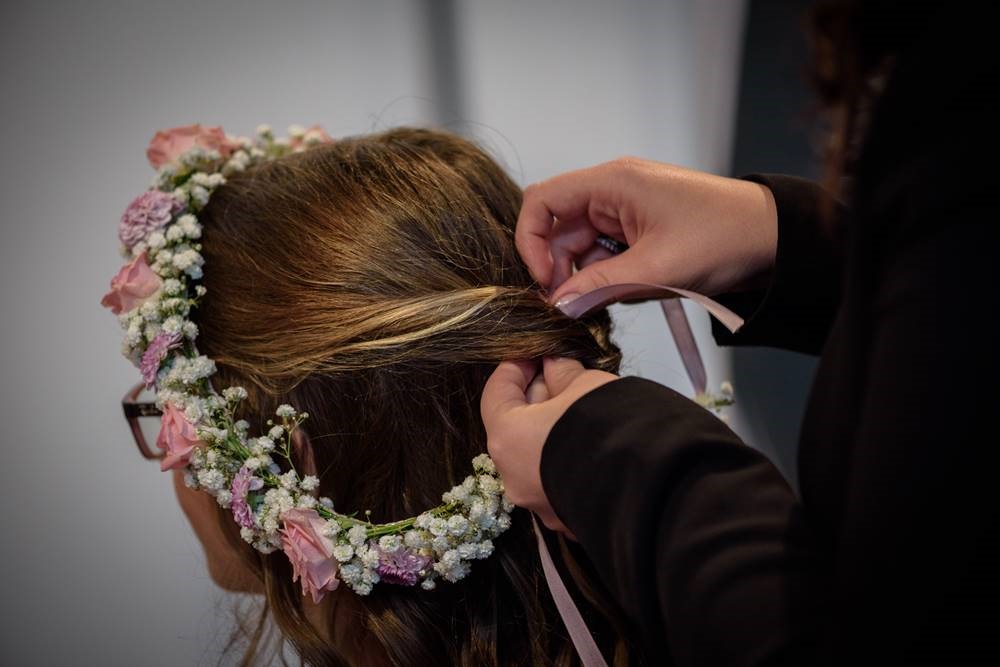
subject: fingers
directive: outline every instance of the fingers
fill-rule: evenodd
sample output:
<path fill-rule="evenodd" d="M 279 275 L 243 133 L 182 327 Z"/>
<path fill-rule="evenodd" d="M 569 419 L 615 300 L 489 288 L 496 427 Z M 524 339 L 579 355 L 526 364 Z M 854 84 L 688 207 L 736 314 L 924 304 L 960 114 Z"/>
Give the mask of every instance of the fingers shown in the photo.
<path fill-rule="evenodd" d="M 593 263 L 606 260 L 616 255 L 600 245 L 595 245 L 579 256 L 576 260 L 576 265 L 581 269 L 586 267 Z"/>
<path fill-rule="evenodd" d="M 550 253 L 550 238 L 555 217 L 567 219 L 578 217 L 586 212 L 589 205 L 589 192 L 586 188 L 578 186 L 576 180 L 568 177 L 580 172 L 571 172 L 529 187 L 525 189 L 515 232 L 515 244 L 533 277 L 545 287 L 551 282 L 552 260 Z"/>
<path fill-rule="evenodd" d="M 544 380 L 550 396 L 554 397 L 563 392 L 577 376 L 587 371 L 579 361 L 568 358 L 547 357 L 543 360 Z"/>
<path fill-rule="evenodd" d="M 578 271 L 570 276 L 556 288 L 550 291 L 549 301 L 556 304 L 565 297 L 574 295 L 579 296 L 598 288 L 613 284 L 626 283 L 648 282 L 652 280 L 643 275 L 645 271 L 654 266 L 654 262 L 644 259 L 646 252 L 636 246 L 618 255 L 604 255 L 608 258 L 601 261 L 589 261 Z"/>
<path fill-rule="evenodd" d="M 526 399 L 529 404 L 534 404 L 543 402 L 548 400 L 551 396 L 545 383 L 543 375 L 539 374 L 534 379 L 529 386 L 526 392 Z"/>
<path fill-rule="evenodd" d="M 553 225 L 549 239 L 549 251 L 553 261 L 553 271 L 548 288 L 550 292 L 556 289 L 573 275 L 574 265 L 578 264 L 578 258 L 586 254 L 596 247 L 595 243 L 598 233 L 587 217 L 578 217 L 571 219 L 557 219 Z"/>
<path fill-rule="evenodd" d="M 484 424 L 489 422 L 498 415 L 512 408 L 528 404 L 526 393 L 538 370 L 538 361 L 506 361 L 499 364 L 488 380 L 484 388 L 481 399 L 481 408 Z"/>
<path fill-rule="evenodd" d="M 545 287 L 551 287 L 553 264 L 552 244 L 554 237 L 554 219 L 562 221 L 580 219 L 589 220 L 590 224 L 603 233 L 618 233 L 617 215 L 606 213 L 616 211 L 619 194 L 615 190 L 616 180 L 609 177 L 609 166 L 605 164 L 562 174 L 525 188 L 515 234 L 516 246 L 533 277 Z M 591 244 L 596 233 L 592 231 Z"/>
<path fill-rule="evenodd" d="M 559 518 L 551 508 L 545 508 L 534 511 L 536 515 L 545 527 L 550 530 L 556 532 L 561 533 L 574 540 L 577 541 L 575 536 L 565 525 Z"/>

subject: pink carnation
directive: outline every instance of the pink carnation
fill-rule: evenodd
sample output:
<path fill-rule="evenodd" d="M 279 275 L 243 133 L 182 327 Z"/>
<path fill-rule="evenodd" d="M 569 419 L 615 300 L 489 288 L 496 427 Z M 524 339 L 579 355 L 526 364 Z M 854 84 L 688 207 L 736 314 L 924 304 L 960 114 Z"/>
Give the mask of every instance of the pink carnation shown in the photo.
<path fill-rule="evenodd" d="M 138 243 L 144 240 L 152 231 L 163 228 L 171 221 L 173 215 L 183 207 L 172 195 L 158 190 L 145 192 L 134 199 L 128 206 L 122 216 L 119 226 L 119 238 L 124 245 L 130 249 Z"/>
<path fill-rule="evenodd" d="M 195 428 L 187 419 L 183 412 L 170 403 L 165 403 L 163 410 L 160 432 L 157 439 L 157 446 L 166 452 L 166 456 L 161 462 L 161 471 L 179 468 L 186 466 L 194 449 L 204 444 L 198 438 Z"/>
<path fill-rule="evenodd" d="M 153 272 L 148 263 L 145 251 L 122 268 L 111 281 L 111 290 L 101 299 L 101 305 L 110 308 L 115 315 L 130 311 L 139 305 L 158 290 L 161 284 L 160 278 Z"/>
<path fill-rule="evenodd" d="M 142 376 L 147 388 L 150 389 L 154 387 L 157 373 L 162 362 L 166 357 L 169 351 L 179 346 L 182 336 L 179 332 L 171 333 L 161 331 L 148 346 L 141 359 L 140 368 Z"/>
<path fill-rule="evenodd" d="M 157 131 L 150 143 L 146 154 L 152 166 L 157 169 L 164 165 L 177 162 L 181 155 L 196 145 L 207 150 L 217 150 L 224 159 L 236 149 L 236 144 L 228 140 L 221 127 L 202 127 L 199 123 L 186 126 L 178 127 Z"/>
<path fill-rule="evenodd" d="M 280 533 L 284 552 L 293 566 L 293 580 L 301 580 L 303 595 L 310 595 L 314 603 L 319 603 L 325 592 L 335 590 L 339 584 L 337 563 L 332 556 L 334 545 L 333 541 L 323 535 L 324 521 L 315 510 L 303 509 L 291 509 L 282 515 L 284 526 Z"/>
<path fill-rule="evenodd" d="M 418 555 L 410 552 L 402 547 L 390 551 L 379 548 L 379 564 L 377 570 L 381 581 L 388 583 L 408 586 L 412 586 L 416 584 L 420 573 L 427 568 L 431 561 L 431 557 Z"/>
<path fill-rule="evenodd" d="M 231 487 L 232 502 L 231 507 L 234 518 L 241 527 L 253 528 L 255 524 L 253 513 L 246 500 L 249 491 L 255 491 L 263 488 L 263 480 L 255 478 L 250 470 L 244 466 L 235 474 Z"/>

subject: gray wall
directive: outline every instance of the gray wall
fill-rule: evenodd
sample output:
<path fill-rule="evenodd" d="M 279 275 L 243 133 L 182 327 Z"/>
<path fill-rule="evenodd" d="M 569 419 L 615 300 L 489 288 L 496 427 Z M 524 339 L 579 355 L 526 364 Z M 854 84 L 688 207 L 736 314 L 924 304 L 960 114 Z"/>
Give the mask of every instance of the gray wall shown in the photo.
<path fill-rule="evenodd" d="M 150 180 L 143 149 L 155 129 L 197 121 L 248 134 L 258 124 L 322 123 L 333 135 L 353 134 L 403 123 L 443 122 L 492 146 L 522 184 L 628 153 L 723 172 L 728 169 L 743 7 L 739 1 L 615 2 L 291 2 L 100 2 L 5 2 L 0 37 L 0 145 L 4 146 L 0 179 L 0 313 L 4 473 L 0 519 L 0 665 L 215 665 L 231 622 L 229 610 L 237 599 L 214 588 L 205 572 L 202 554 L 173 497 L 170 479 L 136 454 L 118 408 L 121 395 L 138 374 L 119 354 L 120 330 L 98 302 L 119 265 L 114 231 L 123 208 Z M 689 391 L 656 306 L 616 310 L 630 370 Z M 729 374 L 727 357 L 709 348 L 709 370 L 714 382 Z M 708 340 L 705 316 L 694 314 L 703 343 Z"/>
<path fill-rule="evenodd" d="M 738 176 L 754 173 L 787 173 L 815 179 L 821 177 L 821 164 L 816 146 L 818 142 L 816 109 L 812 92 L 807 83 L 808 45 L 803 27 L 810 0 L 756 0 L 748 6 L 733 147 L 732 174 Z M 765 348 L 734 348 L 731 352 L 733 381 L 740 389 L 741 434 L 770 457 L 794 486 L 798 488 L 797 454 L 800 425 L 816 364 L 814 357 L 788 351 Z"/>

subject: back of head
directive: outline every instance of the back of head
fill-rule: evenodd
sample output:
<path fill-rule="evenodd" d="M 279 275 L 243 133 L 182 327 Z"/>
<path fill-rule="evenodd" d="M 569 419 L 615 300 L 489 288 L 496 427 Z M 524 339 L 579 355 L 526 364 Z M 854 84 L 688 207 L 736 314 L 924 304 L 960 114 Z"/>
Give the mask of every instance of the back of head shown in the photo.
<path fill-rule="evenodd" d="M 485 451 L 485 436 L 478 409 L 481 390 L 492 369 L 503 359 L 560 355 L 579 359 L 587 366 L 616 372 L 621 357 L 609 338 L 610 322 L 603 311 L 582 321 L 569 320 L 543 300 L 514 248 L 513 235 L 521 191 L 491 159 L 472 143 L 447 133 L 401 128 L 380 134 L 341 140 L 255 167 L 216 190 L 203 212 L 206 297 L 195 318 L 200 325 L 199 349 L 218 363 L 221 386 L 240 384 L 249 390 L 250 421 L 259 423 L 280 403 L 290 403 L 312 415 L 303 427 L 309 444 L 297 453 L 302 466 L 316 470 L 322 495 L 331 497 L 339 511 L 370 511 L 372 521 L 385 522 L 415 515 L 439 503 L 441 494 L 469 474 L 471 458 Z M 287 559 L 280 553 L 264 556 L 247 548 L 247 558 L 264 582 L 277 624 L 310 663 L 340 664 L 357 658 L 360 644 L 375 645 L 394 664 L 572 664 L 573 654 L 545 589 L 527 515 L 517 509 L 512 528 L 497 540 L 495 556 L 477 563 L 465 580 L 430 591 L 379 585 L 370 596 L 338 595 L 326 621 L 342 623 L 347 609 L 355 620 L 358 646 L 330 646 L 309 629 Z M 232 517 L 224 516 L 220 524 L 234 531 Z"/>

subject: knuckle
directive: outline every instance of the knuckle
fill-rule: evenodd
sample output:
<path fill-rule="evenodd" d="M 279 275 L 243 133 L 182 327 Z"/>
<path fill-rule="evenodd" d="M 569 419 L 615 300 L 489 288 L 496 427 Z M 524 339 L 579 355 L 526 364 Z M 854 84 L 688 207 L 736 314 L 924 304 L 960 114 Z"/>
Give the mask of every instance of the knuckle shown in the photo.
<path fill-rule="evenodd" d="M 519 489 L 510 487 L 509 485 L 505 485 L 505 490 L 504 494 L 513 505 L 520 507 L 525 507 L 526 499 Z"/>
<path fill-rule="evenodd" d="M 523 189 L 522 194 L 522 198 L 525 200 L 534 199 L 539 196 L 540 187 L 540 183 L 533 183 L 528 185 Z"/>
<path fill-rule="evenodd" d="M 618 171 L 627 172 L 637 171 L 641 167 L 642 159 L 631 155 L 623 155 L 612 160 L 610 164 Z"/>

